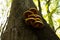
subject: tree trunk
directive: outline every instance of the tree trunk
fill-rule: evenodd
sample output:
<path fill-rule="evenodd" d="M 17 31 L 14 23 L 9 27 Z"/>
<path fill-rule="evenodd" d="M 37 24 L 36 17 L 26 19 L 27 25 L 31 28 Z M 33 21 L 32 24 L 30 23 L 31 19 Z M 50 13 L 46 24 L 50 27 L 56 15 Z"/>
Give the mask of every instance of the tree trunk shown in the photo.
<path fill-rule="evenodd" d="M 32 28 L 29 26 L 28 26 L 25 24 L 23 18 L 24 20 L 23 15 L 23 13 L 30 8 L 36 8 L 36 7 L 33 2 L 33 0 L 13 0 L 11 8 L 10 17 L 9 16 L 8 24 L 4 33 L 2 33 L 1 38 L 1 40 L 59 40 L 59 39 L 54 32 L 46 22 L 43 18 L 42 16 L 42 19 L 44 23 L 44 28 L 40 29 L 36 29 Z"/>

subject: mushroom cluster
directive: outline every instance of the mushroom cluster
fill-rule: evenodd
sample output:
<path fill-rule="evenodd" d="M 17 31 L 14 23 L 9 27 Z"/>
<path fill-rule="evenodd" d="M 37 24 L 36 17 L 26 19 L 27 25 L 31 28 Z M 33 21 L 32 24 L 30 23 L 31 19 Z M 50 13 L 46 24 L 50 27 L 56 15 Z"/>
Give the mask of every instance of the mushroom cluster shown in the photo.
<path fill-rule="evenodd" d="M 35 8 L 30 8 L 30 9 L 24 12 L 24 14 L 23 14 L 25 19 L 24 19 L 26 24 L 30 25 L 35 28 L 43 28 L 43 24 L 44 25 L 40 15 L 38 15 L 38 10 Z"/>

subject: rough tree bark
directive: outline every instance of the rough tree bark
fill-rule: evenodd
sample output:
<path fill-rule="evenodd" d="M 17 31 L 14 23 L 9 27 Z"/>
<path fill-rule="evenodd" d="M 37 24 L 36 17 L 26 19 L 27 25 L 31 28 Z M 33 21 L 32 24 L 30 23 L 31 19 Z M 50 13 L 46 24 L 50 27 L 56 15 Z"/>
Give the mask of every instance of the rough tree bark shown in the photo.
<path fill-rule="evenodd" d="M 26 25 L 23 20 L 23 13 L 28 9 L 32 7 L 32 8 L 36 8 L 36 7 L 33 2 L 33 0 L 13 0 L 11 8 L 10 16 L 8 22 L 8 24 L 4 33 L 2 33 L 1 38 L 1 40 L 59 40 L 59 39 L 54 32 L 46 22 L 43 18 L 42 16 L 42 19 L 44 23 L 44 28 L 42 29 L 35 29 Z"/>

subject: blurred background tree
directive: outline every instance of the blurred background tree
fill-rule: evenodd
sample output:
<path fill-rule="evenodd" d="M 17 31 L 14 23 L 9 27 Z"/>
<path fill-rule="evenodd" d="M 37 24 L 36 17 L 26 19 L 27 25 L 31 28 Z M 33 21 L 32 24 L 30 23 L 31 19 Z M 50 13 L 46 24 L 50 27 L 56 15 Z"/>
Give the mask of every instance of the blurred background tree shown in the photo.
<path fill-rule="evenodd" d="M 60 11 L 59 13 L 60 5 L 60 1 L 58 0 L 40 0 L 41 4 L 41 8 L 44 19 L 46 20 L 49 25 L 50 23 L 51 28 L 55 31 L 59 38 L 60 38 Z M 34 0 L 34 2 L 37 7 L 38 8 L 38 1 L 36 0 Z M 39 10 L 40 9 L 38 9 L 38 10 Z"/>
<path fill-rule="evenodd" d="M 38 10 L 39 10 L 40 3 L 41 5 L 41 9 L 44 19 L 48 22 L 46 23 L 50 24 L 51 28 L 55 31 L 59 38 L 60 38 L 60 0 L 33 0 Z M 10 12 L 10 8 L 11 6 L 12 0 L 0 0 L 0 35 L 3 29 L 4 31 L 5 29 L 7 24 L 7 20 L 9 16 Z M 37 2 L 40 1 L 42 3 Z"/>

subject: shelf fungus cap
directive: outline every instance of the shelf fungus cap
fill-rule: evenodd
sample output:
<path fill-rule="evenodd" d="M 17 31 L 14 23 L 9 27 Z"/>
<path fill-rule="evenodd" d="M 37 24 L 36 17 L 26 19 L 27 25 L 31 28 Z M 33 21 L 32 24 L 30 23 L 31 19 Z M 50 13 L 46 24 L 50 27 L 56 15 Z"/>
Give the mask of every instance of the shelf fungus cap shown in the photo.
<path fill-rule="evenodd" d="M 30 11 L 25 11 L 23 15 L 25 18 L 28 18 L 29 14 L 30 15 L 34 13 Z"/>
<path fill-rule="evenodd" d="M 25 21 L 25 23 L 29 24 L 27 25 L 32 25 L 35 21 L 35 19 L 33 18 L 26 18 Z"/>
<path fill-rule="evenodd" d="M 35 8 L 30 8 L 29 10 L 33 12 L 34 14 L 38 14 L 38 10 Z"/>
<path fill-rule="evenodd" d="M 43 28 L 44 24 L 43 23 L 39 21 L 35 21 L 35 23 L 33 25 L 34 28 Z"/>

